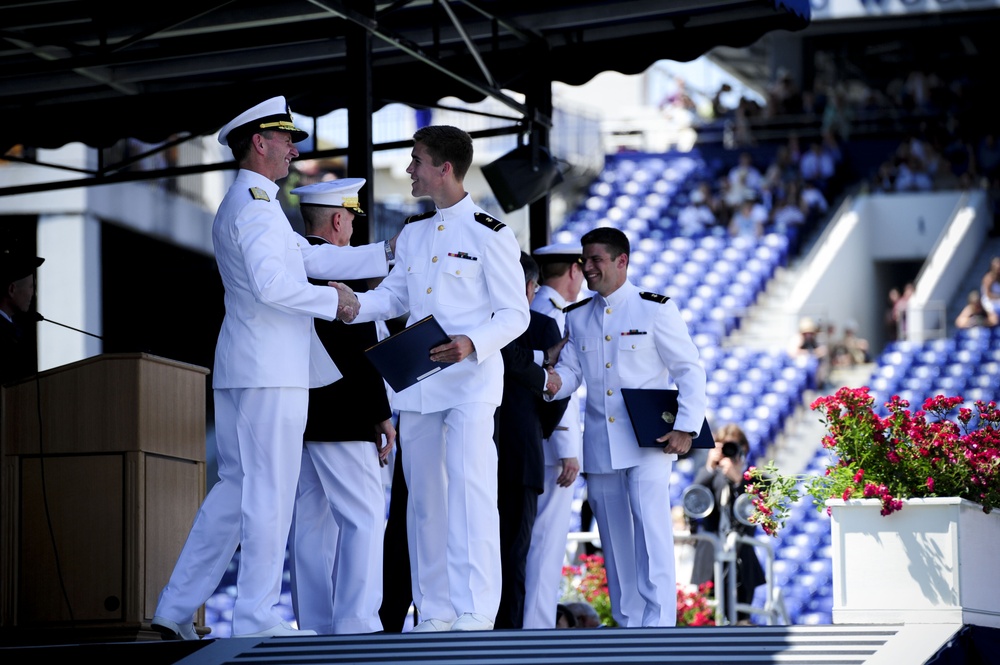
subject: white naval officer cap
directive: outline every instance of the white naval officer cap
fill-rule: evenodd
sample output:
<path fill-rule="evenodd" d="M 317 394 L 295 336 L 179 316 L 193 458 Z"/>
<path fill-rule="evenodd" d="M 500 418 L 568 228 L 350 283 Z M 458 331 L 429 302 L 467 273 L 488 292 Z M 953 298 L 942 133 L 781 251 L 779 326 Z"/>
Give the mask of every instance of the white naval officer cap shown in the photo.
<path fill-rule="evenodd" d="M 577 243 L 556 243 L 534 249 L 532 253 L 537 262 L 542 263 L 564 262 L 568 263 L 581 262 L 583 250 L 581 244 Z"/>
<path fill-rule="evenodd" d="M 366 182 L 365 178 L 343 178 L 306 185 L 292 189 L 291 194 L 298 196 L 300 205 L 327 207 L 344 207 L 357 215 L 364 216 L 364 212 L 359 206 L 359 191 Z"/>
<path fill-rule="evenodd" d="M 252 134 L 268 130 L 290 132 L 293 143 L 299 142 L 308 138 L 309 134 L 295 126 L 293 116 L 284 96 L 277 96 L 262 102 L 245 111 L 232 120 L 221 129 L 218 138 L 219 144 L 231 146 L 233 142 Z"/>

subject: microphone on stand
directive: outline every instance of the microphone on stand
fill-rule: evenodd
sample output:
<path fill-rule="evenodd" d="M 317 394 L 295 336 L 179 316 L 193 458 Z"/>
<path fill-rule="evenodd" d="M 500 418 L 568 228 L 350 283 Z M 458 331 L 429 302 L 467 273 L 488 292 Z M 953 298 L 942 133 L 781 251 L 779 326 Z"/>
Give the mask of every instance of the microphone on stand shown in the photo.
<path fill-rule="evenodd" d="M 82 330 L 73 327 L 44 317 L 39 312 L 33 312 L 27 316 L 32 317 L 38 322 L 45 321 L 65 328 L 103 340 L 102 336 Z"/>

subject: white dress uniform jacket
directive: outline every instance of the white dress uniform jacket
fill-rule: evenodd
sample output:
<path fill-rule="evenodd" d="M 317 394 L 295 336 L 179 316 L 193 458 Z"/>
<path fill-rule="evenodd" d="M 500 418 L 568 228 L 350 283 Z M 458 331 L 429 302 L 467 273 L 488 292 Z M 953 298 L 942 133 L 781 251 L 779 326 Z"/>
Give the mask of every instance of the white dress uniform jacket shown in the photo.
<path fill-rule="evenodd" d="M 382 242 L 358 247 L 313 246 L 291 228 L 277 199 L 278 184 L 255 172 L 241 169 L 219 208 L 213 230 L 213 241 L 218 266 L 225 289 L 225 316 L 218 339 L 213 372 L 213 388 L 280 387 L 317 387 L 331 383 L 341 376 L 316 335 L 312 318 L 335 319 L 339 296 L 334 288 L 307 284 L 307 277 L 336 280 L 384 276 L 388 270 Z"/>
<path fill-rule="evenodd" d="M 473 221 L 477 213 L 499 224 L 478 207 L 468 194 L 458 204 L 405 224 L 397 240 L 395 265 L 389 275 L 373 290 L 357 295 L 362 306 L 356 322 L 395 318 L 409 311 L 407 326 L 433 314 L 448 335 L 468 335 L 475 347 L 475 352 L 463 360 L 393 396 L 393 407 L 398 410 L 431 413 L 465 403 L 480 402 L 500 406 L 503 386 L 503 363 L 499 350 L 526 330 L 530 318 L 519 261 L 520 249 L 513 232 L 505 226 L 496 230 L 490 225 Z"/>
<path fill-rule="evenodd" d="M 568 397 L 585 381 L 587 385 L 583 447 L 583 472 L 605 473 L 638 465 L 651 458 L 661 458 L 665 455 L 659 448 L 642 448 L 638 446 L 620 390 L 624 388 L 671 388 L 675 384 L 679 392 L 679 409 L 674 425 L 675 430 L 700 432 L 707 404 L 705 371 L 699 360 L 699 353 L 675 304 L 665 297 L 652 294 L 642 295 L 638 288 L 627 281 L 606 299 L 598 295 L 569 308 L 565 320 L 571 338 L 562 352 L 556 369 L 564 383 L 554 399 Z"/>

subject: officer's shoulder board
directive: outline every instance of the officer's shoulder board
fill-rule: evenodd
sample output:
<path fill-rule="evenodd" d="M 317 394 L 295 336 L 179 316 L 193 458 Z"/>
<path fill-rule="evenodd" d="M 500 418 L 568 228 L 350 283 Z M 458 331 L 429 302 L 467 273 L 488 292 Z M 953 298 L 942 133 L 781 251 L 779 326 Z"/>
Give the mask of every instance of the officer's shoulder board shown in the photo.
<path fill-rule="evenodd" d="M 549 300 L 550 302 L 557 311 L 564 312 L 565 310 L 564 306 L 560 306 L 558 302 L 552 297 L 550 297 Z"/>
<path fill-rule="evenodd" d="M 572 304 L 566 306 L 563 310 L 564 313 L 568 313 L 584 305 L 592 300 L 592 297 L 589 297 L 582 300 L 576 302 Z"/>
<path fill-rule="evenodd" d="M 645 300 L 656 302 L 660 304 L 666 303 L 670 299 L 669 296 L 662 295 L 650 292 L 646 292 L 642 291 L 644 292 L 640 292 L 640 297 Z"/>
<path fill-rule="evenodd" d="M 505 224 L 487 214 L 480 212 L 474 214 L 475 220 L 479 223 L 496 232 L 505 227 Z"/>
<path fill-rule="evenodd" d="M 266 191 L 258 187 L 250 187 L 249 191 L 251 195 L 254 200 L 261 200 L 267 202 L 271 201 Z"/>
<path fill-rule="evenodd" d="M 435 210 L 431 210 L 420 214 L 410 216 L 405 219 L 404 225 L 410 223 L 419 221 L 433 217 L 436 211 Z"/>

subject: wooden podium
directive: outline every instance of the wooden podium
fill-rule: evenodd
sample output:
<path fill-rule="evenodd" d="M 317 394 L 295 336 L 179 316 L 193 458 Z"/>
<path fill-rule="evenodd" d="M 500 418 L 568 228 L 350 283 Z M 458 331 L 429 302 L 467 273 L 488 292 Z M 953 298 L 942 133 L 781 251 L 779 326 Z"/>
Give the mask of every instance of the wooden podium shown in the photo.
<path fill-rule="evenodd" d="M 141 353 L 101 355 L 47 371 L 2 389 L 2 485 L 2 624 L 5 634 L 34 634 L 50 643 L 140 639 L 147 636 L 159 593 L 168 578 L 205 493 L 205 458 L 206 442 L 205 389 L 207 369 Z M 204 623 L 203 609 L 195 622 Z"/>

